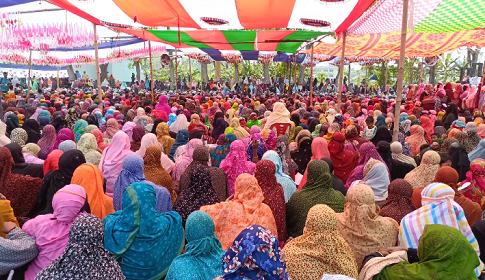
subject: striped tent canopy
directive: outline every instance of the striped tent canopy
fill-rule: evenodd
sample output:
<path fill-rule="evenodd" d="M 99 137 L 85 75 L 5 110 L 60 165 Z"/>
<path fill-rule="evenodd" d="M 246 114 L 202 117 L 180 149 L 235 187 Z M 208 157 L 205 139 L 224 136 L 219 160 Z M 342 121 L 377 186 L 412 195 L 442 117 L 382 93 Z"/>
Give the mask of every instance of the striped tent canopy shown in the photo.
<path fill-rule="evenodd" d="M 406 48 L 406 56 L 411 57 L 429 57 L 434 56 L 466 46 L 485 47 L 485 30 L 469 30 L 449 33 L 436 33 L 432 34 L 426 33 L 418 33 L 408 34 Z M 399 59 L 400 51 L 400 43 L 401 35 L 399 31 L 380 34 L 353 34 L 347 35 L 345 51 L 345 56 Z M 314 49 L 314 53 L 321 55 L 339 56 L 342 51 L 342 41 L 341 37 L 335 44 L 331 44 L 319 43 Z"/>

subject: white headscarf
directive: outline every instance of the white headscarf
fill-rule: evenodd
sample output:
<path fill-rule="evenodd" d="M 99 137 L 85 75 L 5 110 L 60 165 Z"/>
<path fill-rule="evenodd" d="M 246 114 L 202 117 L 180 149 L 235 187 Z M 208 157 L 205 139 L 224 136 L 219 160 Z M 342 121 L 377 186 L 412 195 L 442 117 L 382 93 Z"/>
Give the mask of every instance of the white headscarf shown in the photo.
<path fill-rule="evenodd" d="M 175 133 L 179 133 L 177 132 L 183 129 L 187 129 L 189 125 L 189 121 L 188 123 L 186 116 L 184 114 L 180 113 L 177 117 L 176 121 L 173 122 L 170 126 L 170 131 L 174 132 Z"/>
<path fill-rule="evenodd" d="M 6 135 L 6 131 L 7 127 L 5 123 L 1 121 L 0 122 L 0 147 L 2 147 L 6 145 L 11 143 L 11 141 Z"/>
<path fill-rule="evenodd" d="M 286 108 L 284 104 L 280 102 L 276 102 L 273 106 L 273 112 L 268 116 L 265 124 L 264 129 L 269 129 L 273 124 L 280 123 L 290 123 L 290 113 Z"/>

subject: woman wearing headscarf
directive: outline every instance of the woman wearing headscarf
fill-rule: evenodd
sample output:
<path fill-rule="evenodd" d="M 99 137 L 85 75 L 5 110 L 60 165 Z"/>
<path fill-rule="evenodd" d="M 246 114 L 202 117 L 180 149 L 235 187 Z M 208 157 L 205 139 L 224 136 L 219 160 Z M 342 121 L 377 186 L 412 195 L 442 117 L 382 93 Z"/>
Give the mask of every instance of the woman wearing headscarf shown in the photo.
<path fill-rule="evenodd" d="M 274 232 L 262 226 L 256 224 L 248 226 L 237 235 L 233 243 L 229 243 L 229 248 L 222 257 L 224 268 L 222 276 L 213 279 L 215 280 L 259 279 L 267 279 L 290 280 L 286 270 L 286 265 L 280 248 L 278 239 Z"/>
<path fill-rule="evenodd" d="M 77 121 L 74 126 L 73 131 L 75 137 L 76 138 L 72 140 L 75 141 L 77 143 L 85 132 L 85 130 L 88 125 L 88 123 L 84 120 L 81 119 Z"/>
<path fill-rule="evenodd" d="M 197 114 L 192 114 L 191 116 L 191 120 L 189 125 L 187 129 L 188 129 L 189 133 L 190 132 L 196 127 L 200 125 L 204 125 L 200 120 L 200 116 Z"/>
<path fill-rule="evenodd" d="M 98 148 L 101 152 L 105 150 L 109 145 L 109 144 L 104 142 L 103 133 L 98 129 L 96 129 L 89 132 L 95 136 L 97 142 Z"/>
<path fill-rule="evenodd" d="M 103 152 L 101 160 L 99 166 L 103 174 L 104 179 L 106 179 L 106 194 L 111 197 L 113 196 L 113 186 L 122 168 L 122 163 L 125 157 L 134 153 L 130 149 L 130 141 L 128 136 L 124 132 L 118 131 L 114 136 L 110 145 Z"/>
<path fill-rule="evenodd" d="M 44 178 L 43 169 L 43 164 L 36 164 L 26 163 L 24 157 L 22 153 L 22 147 L 15 143 L 11 143 L 4 146 L 9 150 L 14 161 L 15 165 L 11 170 L 12 174 L 16 174 L 33 177 L 40 178 L 40 179 Z"/>
<path fill-rule="evenodd" d="M 288 136 L 286 135 L 282 135 L 277 138 L 274 151 L 275 150 L 281 158 L 283 173 L 287 175 L 290 175 L 294 173 L 298 167 L 291 157 L 290 151 L 289 148 L 289 143 Z"/>
<path fill-rule="evenodd" d="M 20 128 L 19 119 L 15 113 L 8 115 L 6 119 L 6 127 L 7 125 L 6 134 L 8 136 L 10 136 L 11 132 L 16 128 Z"/>
<path fill-rule="evenodd" d="M 285 201 L 286 202 L 288 202 L 293 194 L 295 193 L 297 187 L 295 183 L 292 179 L 291 177 L 284 173 L 283 173 L 281 157 L 280 159 L 279 155 L 274 151 L 268 151 L 263 155 L 262 160 L 266 159 L 272 161 L 275 165 L 276 169 L 275 174 L 278 184 L 282 185 L 284 193 Z"/>
<path fill-rule="evenodd" d="M 318 160 L 313 160 L 308 167 L 308 181 L 301 190 L 295 192 L 287 204 L 286 213 L 287 211 L 287 219 L 288 235 L 291 237 L 297 237 L 303 234 L 303 230 L 308 212 L 310 208 L 317 204 L 326 204 L 336 212 L 339 213 L 344 210 L 345 198 L 341 193 L 333 189 L 333 178 L 329 171 L 329 168 L 325 161 Z"/>
<path fill-rule="evenodd" d="M 390 146 L 391 151 L 393 160 L 399 161 L 405 164 L 411 165 L 415 167 L 416 167 L 416 163 L 414 159 L 413 158 L 403 154 L 403 147 L 401 143 L 397 141 L 394 141 Z"/>
<path fill-rule="evenodd" d="M 348 182 L 349 177 L 357 165 L 358 160 L 358 154 L 352 151 L 345 150 L 345 136 L 341 133 L 338 132 L 333 135 L 333 139 L 329 145 L 330 158 L 334 164 L 334 170 L 333 174 L 345 183 Z M 362 150 L 368 145 L 374 147 L 373 143 L 366 143 L 361 146 L 360 150 Z M 348 185 L 350 186 L 351 181 Z M 358 178 L 355 179 L 358 180 Z"/>
<path fill-rule="evenodd" d="M 161 149 L 161 145 L 158 141 L 156 135 L 151 133 L 146 133 L 142 138 L 141 142 L 140 147 L 136 153 L 138 155 L 143 158 L 145 155 L 147 148 L 153 145 L 159 146 Z M 162 152 L 161 154 L 160 161 L 161 164 L 165 170 L 170 173 L 173 169 L 174 163 L 173 161 L 169 159 L 169 157 Z"/>
<path fill-rule="evenodd" d="M 377 143 L 381 142 L 379 141 L 384 141 L 388 143 L 391 143 L 392 141 L 392 136 L 387 126 L 381 126 L 379 127 L 378 127 L 375 135 L 371 140 L 372 143 L 377 146 Z"/>
<path fill-rule="evenodd" d="M 170 130 L 168 124 L 164 122 L 157 124 L 156 131 L 156 133 L 158 142 L 162 145 L 164 154 L 169 154 L 171 148 L 175 141 L 175 139 L 171 138 L 170 134 Z"/>
<path fill-rule="evenodd" d="M 183 114 L 182 113 L 177 116 L 177 120 L 170 125 L 170 131 L 176 133 L 177 133 L 181 130 L 187 130 L 188 126 L 189 126 L 189 122 L 187 121 L 187 117 Z"/>
<path fill-rule="evenodd" d="M 177 115 L 173 113 L 172 113 L 170 114 L 169 115 L 169 119 L 167 123 L 169 126 L 176 121 L 177 117 Z"/>
<path fill-rule="evenodd" d="M 131 145 L 131 149 L 133 152 L 137 152 L 140 149 L 141 145 L 141 141 L 143 136 L 145 135 L 145 131 L 143 127 L 138 125 L 137 125 L 133 128 L 132 135 Z"/>
<path fill-rule="evenodd" d="M 174 143 L 173 144 L 168 155 L 168 156 L 171 160 L 175 162 L 175 155 L 176 151 L 179 147 L 184 146 L 189 142 L 189 131 L 185 129 L 181 129 L 183 130 L 178 131 L 177 136 Z"/>
<path fill-rule="evenodd" d="M 68 140 L 75 141 L 75 136 L 72 130 L 68 128 L 62 128 L 58 133 L 54 144 L 51 149 L 51 151 L 59 148 L 59 145 L 63 142 Z"/>
<path fill-rule="evenodd" d="M 114 135 L 119 131 L 120 131 L 119 125 L 116 119 L 112 118 L 107 121 L 107 126 L 106 130 L 103 135 L 104 138 L 109 139 L 113 139 Z"/>
<path fill-rule="evenodd" d="M 174 181 L 178 182 L 180 179 L 180 177 L 184 171 L 189 165 L 193 160 L 192 156 L 194 151 L 196 147 L 205 144 L 199 139 L 195 138 L 195 139 L 190 140 L 186 146 L 184 154 L 176 160 L 174 167 L 172 171 L 172 177 Z"/>
<path fill-rule="evenodd" d="M 471 161 L 470 166 L 470 170 L 467 172 L 465 180 L 461 182 L 460 191 L 464 196 L 477 203 L 481 205 L 485 191 L 485 160 L 479 158 Z"/>
<path fill-rule="evenodd" d="M 349 189 L 349 190 L 353 187 L 359 185 L 367 185 L 373 190 L 375 199 L 375 203 L 380 207 L 384 204 L 387 198 L 388 194 L 388 187 L 390 183 L 389 177 L 390 177 L 385 164 L 375 159 L 370 158 L 364 167 L 364 178 L 361 180 L 354 181 Z"/>
<path fill-rule="evenodd" d="M 123 193 L 127 186 L 137 182 L 143 182 L 149 184 L 154 188 L 156 195 L 156 201 L 155 210 L 160 213 L 168 212 L 172 210 L 172 206 L 170 194 L 167 189 L 164 188 L 146 180 L 144 173 L 144 159 L 137 155 L 128 155 L 123 161 L 123 168 L 118 177 L 114 185 L 113 202 L 114 210 L 117 211 L 122 210 L 122 199 Z"/>
<path fill-rule="evenodd" d="M 446 109 L 446 113 L 444 117 L 443 118 L 443 124 L 446 130 L 448 130 L 451 126 L 454 121 L 458 119 L 458 108 L 457 104 L 453 103 L 450 103 Z"/>
<path fill-rule="evenodd" d="M 326 157 L 326 158 L 330 158 L 330 154 L 328 148 L 328 144 L 326 140 L 321 137 L 317 137 L 313 139 L 311 146 L 312 154 L 311 161 L 314 160 L 319 160 Z M 299 185 L 298 186 L 298 190 L 300 190 L 306 184 L 307 180 L 307 169 L 306 169 L 301 180 Z"/>
<path fill-rule="evenodd" d="M 422 145 L 429 144 L 426 140 L 424 136 L 424 130 L 421 126 L 417 125 L 412 125 L 410 131 L 411 135 L 410 136 L 406 138 L 406 143 L 410 143 L 411 147 L 412 156 L 414 157 L 416 155 L 420 153 L 420 148 Z"/>
<path fill-rule="evenodd" d="M 15 214 L 19 217 L 26 217 L 34 207 L 36 203 L 37 197 L 42 181 L 41 179 L 12 173 L 12 170 L 15 164 L 9 150 L 4 147 L 0 147 L 0 193 L 7 197 Z"/>
<path fill-rule="evenodd" d="M 131 122 L 125 122 L 121 130 L 127 134 L 129 137 L 131 142 L 133 135 L 133 130 L 136 125 L 135 123 Z"/>
<path fill-rule="evenodd" d="M 224 134 L 225 129 L 229 126 L 227 122 L 222 118 L 218 118 L 214 125 L 214 128 L 211 135 L 212 138 L 217 139 L 222 134 Z"/>
<path fill-rule="evenodd" d="M 421 187 L 426 186 L 431 183 L 434 179 L 437 172 L 440 167 L 440 163 L 441 159 L 440 155 L 436 152 L 431 150 L 427 150 L 423 155 L 420 165 L 407 174 L 404 179 L 412 185 L 413 189 Z"/>
<path fill-rule="evenodd" d="M 100 219 L 92 214 L 82 215 L 75 219 L 70 228 L 67 246 L 63 253 L 56 260 L 46 267 L 34 278 L 39 280 L 68 279 L 74 275 L 78 278 L 87 280 L 96 279 L 103 279 L 124 280 L 125 278 L 120 267 L 111 253 L 106 250 L 103 245 L 104 233 L 104 228 Z"/>
<path fill-rule="evenodd" d="M 22 148 L 22 153 L 24 157 L 26 163 L 42 164 L 43 165 L 45 161 L 41 159 L 38 158 L 38 155 L 40 151 L 40 147 L 38 145 L 33 143 L 29 143 Z"/>
<path fill-rule="evenodd" d="M 209 151 L 207 147 L 203 145 L 198 145 L 195 149 L 192 156 L 193 160 L 187 167 L 183 172 L 180 178 L 179 183 L 179 191 L 182 191 L 190 186 L 190 176 L 191 170 L 197 166 L 202 166 L 210 172 L 211 178 L 211 183 L 212 187 L 217 194 L 220 199 L 220 201 L 224 201 L 228 196 L 227 191 L 227 181 L 226 176 L 223 170 L 219 168 L 209 166 Z"/>
<path fill-rule="evenodd" d="M 173 206 L 177 198 L 177 194 L 173 188 L 174 186 L 172 178 L 166 169 L 162 165 L 159 159 L 161 156 L 161 148 L 157 145 L 152 145 L 147 148 L 143 158 L 144 160 L 144 164 L 143 169 L 146 180 L 151 182 L 159 186 L 166 188 L 170 194 L 172 204 Z"/>
<path fill-rule="evenodd" d="M 254 174 L 255 166 L 254 162 L 247 161 L 247 156 L 246 149 L 242 141 L 238 140 L 232 142 L 230 146 L 230 151 L 220 165 L 220 168 L 224 170 L 227 178 L 228 193 L 230 196 L 234 194 L 236 178 L 243 173 Z"/>
<path fill-rule="evenodd" d="M 211 175 L 208 169 L 201 165 L 198 165 L 190 170 L 190 183 L 187 188 L 186 188 L 180 192 L 174 205 L 173 210 L 177 212 L 181 215 L 184 226 L 186 221 L 186 220 L 191 213 L 198 210 L 203 206 L 219 203 L 220 201 L 219 197 L 212 186 Z"/>
<path fill-rule="evenodd" d="M 394 219 L 398 223 L 400 223 L 403 217 L 411 212 L 416 210 L 416 207 L 413 203 L 411 199 L 413 195 L 413 189 L 411 184 L 406 181 L 402 179 L 394 179 L 389 185 L 388 192 L 388 196 L 385 202 L 380 211 L 380 215 L 384 217 L 388 217 Z"/>
<path fill-rule="evenodd" d="M 361 137 L 360 136 L 360 129 L 358 125 L 357 124 L 348 125 L 345 131 L 345 135 L 346 141 L 353 144 L 357 149 L 358 150 L 362 144 L 368 142 L 365 138 Z"/>
<path fill-rule="evenodd" d="M 348 191 L 346 198 L 347 202 L 343 213 L 337 213 L 338 225 L 338 231 L 348 244 L 353 252 L 359 268 L 362 266 L 362 262 L 366 256 L 382 248 L 395 246 L 399 229 L 398 223 L 393 218 L 383 217 L 379 215 L 380 209 L 375 203 L 375 197 L 371 188 L 365 185 L 357 185 Z"/>
<path fill-rule="evenodd" d="M 98 150 L 98 145 L 96 139 L 94 135 L 90 133 L 85 133 L 80 139 L 77 146 L 77 149 L 81 151 L 83 154 L 86 160 L 86 162 L 94 165 L 98 166 L 102 156 L 100 152 Z"/>
<path fill-rule="evenodd" d="M 480 263 L 473 248 L 469 243 L 465 236 L 457 230 L 443 225 L 425 225 L 421 239 L 421 243 L 418 248 L 419 252 L 419 262 L 402 261 L 398 263 L 386 266 L 382 269 L 379 262 L 377 263 L 379 272 L 371 279 L 380 280 L 401 280 L 408 279 L 425 280 L 434 278 L 437 279 L 450 279 L 455 278 L 472 280 L 477 278 L 476 274 L 474 270 Z"/>
<path fill-rule="evenodd" d="M 155 210 L 156 194 L 151 185 L 141 182 L 131 184 L 124 190 L 122 201 L 122 210 L 106 216 L 103 222 L 105 229 L 104 245 L 107 250 L 113 253 L 127 279 L 140 279 L 140 274 L 146 279 L 160 279 L 165 276 L 171 263 L 182 251 L 184 243 L 184 232 L 180 215 L 173 211 L 165 213 L 160 213 Z"/>
<path fill-rule="evenodd" d="M 275 176 L 276 168 L 275 164 L 269 160 L 261 160 L 256 164 L 255 177 L 258 181 L 258 183 L 263 193 L 264 199 L 263 203 L 267 204 L 271 209 L 276 222 L 278 238 L 283 242 L 288 239 L 286 220 L 286 206 L 283 188 L 277 181 Z"/>
<path fill-rule="evenodd" d="M 74 172 L 79 166 L 85 163 L 85 158 L 81 151 L 77 150 L 72 150 L 62 154 L 59 159 L 58 168 L 47 173 L 45 176 L 38 194 L 36 214 L 41 215 L 48 214 L 53 212 L 52 203 L 53 198 L 57 191 L 70 183 Z"/>
<path fill-rule="evenodd" d="M 455 143 L 459 143 L 457 142 L 459 141 L 454 138 L 446 138 L 445 140 L 444 138 L 443 144 L 441 146 L 440 152 L 443 153 L 449 154 L 449 150 L 452 144 Z"/>
<path fill-rule="evenodd" d="M 466 174 L 470 169 L 470 162 L 464 146 L 458 143 L 453 143 L 450 147 L 449 154 L 451 158 L 452 164 L 451 166 L 458 172 L 459 176 L 459 180 L 462 181 L 466 179 Z"/>
<path fill-rule="evenodd" d="M 312 157 L 312 142 L 311 137 L 307 136 L 300 136 L 296 138 L 297 145 L 297 149 L 293 151 L 290 152 L 291 156 L 293 160 L 297 165 L 298 167 L 296 171 L 297 172 L 301 174 L 304 174 L 308 164 L 310 161 Z"/>
<path fill-rule="evenodd" d="M 239 122 L 239 119 L 235 118 L 234 118 L 230 120 L 229 126 L 234 130 L 234 134 L 237 138 L 239 140 L 250 136 L 250 135 L 246 130 L 242 128 Z"/>
<path fill-rule="evenodd" d="M 167 115 L 167 116 L 173 112 L 168 104 L 167 96 L 166 95 L 162 95 L 159 97 L 159 101 L 155 107 L 155 110 L 160 110 L 166 113 Z"/>
<path fill-rule="evenodd" d="M 440 224 L 457 229 L 464 235 L 475 251 L 478 256 L 480 255 L 479 248 L 477 241 L 473 234 L 467 221 L 463 209 L 454 201 L 455 191 L 450 187 L 442 183 L 432 183 L 422 190 L 422 207 L 410 213 L 403 218 L 400 226 L 399 241 L 399 245 L 408 248 L 418 248 L 421 236 L 422 236 L 426 225 Z M 482 263 L 474 269 L 477 276 L 481 275 Z"/>
<path fill-rule="evenodd" d="M 10 137 L 11 143 L 15 143 L 21 146 L 21 147 L 25 146 L 27 139 L 28 141 L 28 136 L 26 131 L 24 129 L 20 128 L 16 128 L 11 132 Z"/>
<path fill-rule="evenodd" d="M 38 122 L 32 119 L 29 119 L 25 121 L 22 127 L 27 133 L 28 137 L 26 144 L 29 143 L 37 143 L 40 139 L 41 137 L 40 126 Z"/>
<path fill-rule="evenodd" d="M 30 263 L 29 267 L 25 273 L 25 279 L 33 280 L 41 270 L 49 265 L 62 254 L 66 247 L 67 247 L 70 227 L 76 218 L 84 213 L 83 208 L 87 201 L 85 189 L 78 185 L 70 184 L 56 191 L 53 197 L 51 206 L 53 210 L 52 214 L 40 215 L 33 219 L 26 222 L 23 226 L 23 231 L 36 239 L 36 244 L 39 250 L 39 255 Z"/>
<path fill-rule="evenodd" d="M 334 211 L 326 205 L 317 204 L 309 210 L 302 235 L 292 240 L 286 245 L 282 251 L 285 257 L 289 276 L 294 280 L 320 280 L 323 274 L 340 275 L 344 275 L 356 278 L 358 274 L 358 267 L 350 247 L 347 243 L 340 235 L 338 231 L 337 221 L 337 217 Z"/>
<path fill-rule="evenodd" d="M 255 177 L 249 174 L 242 174 L 237 179 L 235 185 L 235 190 L 234 199 L 216 204 L 201 207 L 201 210 L 209 214 L 213 219 L 216 226 L 216 235 L 221 242 L 223 249 L 228 248 L 235 236 L 239 234 L 242 229 L 249 225 L 254 224 L 265 226 L 275 233 L 277 232 L 276 223 L 269 206 L 263 203 L 264 197 Z"/>
<path fill-rule="evenodd" d="M 104 181 L 103 180 L 102 174 L 98 167 L 92 164 L 86 163 L 79 166 L 74 172 L 70 183 L 82 186 L 86 192 L 90 209 L 92 214 L 103 220 L 105 216 L 114 212 L 113 203 L 112 199 L 105 194 L 103 188 Z"/>
<path fill-rule="evenodd" d="M 0 121 L 0 147 L 2 147 L 6 145 L 7 144 L 11 143 L 11 141 L 6 135 L 6 124 L 4 122 Z"/>
<path fill-rule="evenodd" d="M 39 153 L 39 157 L 43 159 L 45 159 L 47 156 L 53 149 L 51 149 L 54 145 L 56 141 L 56 133 L 55 128 L 51 125 L 47 125 L 43 128 L 42 133 L 43 131 L 43 136 L 37 143 L 41 149 L 41 152 Z"/>
<path fill-rule="evenodd" d="M 230 148 L 231 144 L 238 138 L 232 133 L 225 135 L 223 144 L 218 142 L 216 147 L 210 149 L 210 153 L 211 161 L 213 167 L 219 167 L 221 163 L 227 156 L 230 151 Z M 220 138 L 225 134 L 221 134 Z"/>
<path fill-rule="evenodd" d="M 186 236 L 187 244 L 185 247 L 185 253 L 175 258 L 171 265 L 167 275 L 166 280 L 187 280 L 192 279 L 211 280 L 223 273 L 223 267 L 222 256 L 226 253 L 222 249 L 221 244 L 215 235 L 215 226 L 211 217 L 206 213 L 202 211 L 196 211 L 188 216 L 186 224 Z"/>

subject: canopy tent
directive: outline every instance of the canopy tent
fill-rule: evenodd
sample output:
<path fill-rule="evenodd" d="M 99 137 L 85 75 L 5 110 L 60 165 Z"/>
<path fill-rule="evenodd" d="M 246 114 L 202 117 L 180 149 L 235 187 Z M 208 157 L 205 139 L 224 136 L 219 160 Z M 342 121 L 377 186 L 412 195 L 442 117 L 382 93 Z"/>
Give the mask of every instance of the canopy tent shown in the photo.
<path fill-rule="evenodd" d="M 429 57 L 434 56 L 466 46 L 485 47 L 485 30 L 468 30 L 459 32 L 431 34 L 423 33 L 408 33 L 406 43 L 406 57 Z M 395 59 L 399 59 L 400 51 L 400 41 L 401 37 L 400 30 L 396 32 L 392 32 L 380 34 L 351 34 L 347 35 L 345 49 L 345 57 L 351 57 L 388 58 Z M 336 44 L 331 44 L 319 43 L 314 49 L 315 54 L 323 55 L 338 56 L 342 51 L 342 40 L 338 40 Z"/>

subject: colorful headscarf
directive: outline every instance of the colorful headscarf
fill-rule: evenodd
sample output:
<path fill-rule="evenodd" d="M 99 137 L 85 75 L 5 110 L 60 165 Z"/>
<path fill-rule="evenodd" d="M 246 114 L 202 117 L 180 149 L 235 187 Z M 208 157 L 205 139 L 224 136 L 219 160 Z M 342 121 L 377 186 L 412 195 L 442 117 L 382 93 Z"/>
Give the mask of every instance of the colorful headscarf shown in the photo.
<path fill-rule="evenodd" d="M 81 137 L 85 132 L 85 128 L 87 127 L 88 123 L 84 120 L 80 119 L 82 120 L 78 120 L 74 126 L 74 127 L 73 131 L 75 136 L 75 140 L 76 144 L 80 139 Z"/>
<path fill-rule="evenodd" d="M 227 178 L 228 192 L 229 195 L 234 195 L 234 188 L 237 177 L 243 173 L 254 174 L 255 165 L 253 162 L 247 161 L 247 156 L 246 149 L 242 141 L 238 140 L 232 142 L 230 146 L 230 151 L 220 165 L 220 168 L 223 169 L 226 174 Z"/>
<path fill-rule="evenodd" d="M 396 179 L 389 184 L 388 196 L 385 203 L 381 209 L 380 215 L 384 217 L 388 217 L 393 218 L 396 222 L 400 223 L 403 217 L 411 212 L 417 210 L 411 199 L 413 192 L 413 186 L 406 181 L 402 179 Z"/>

